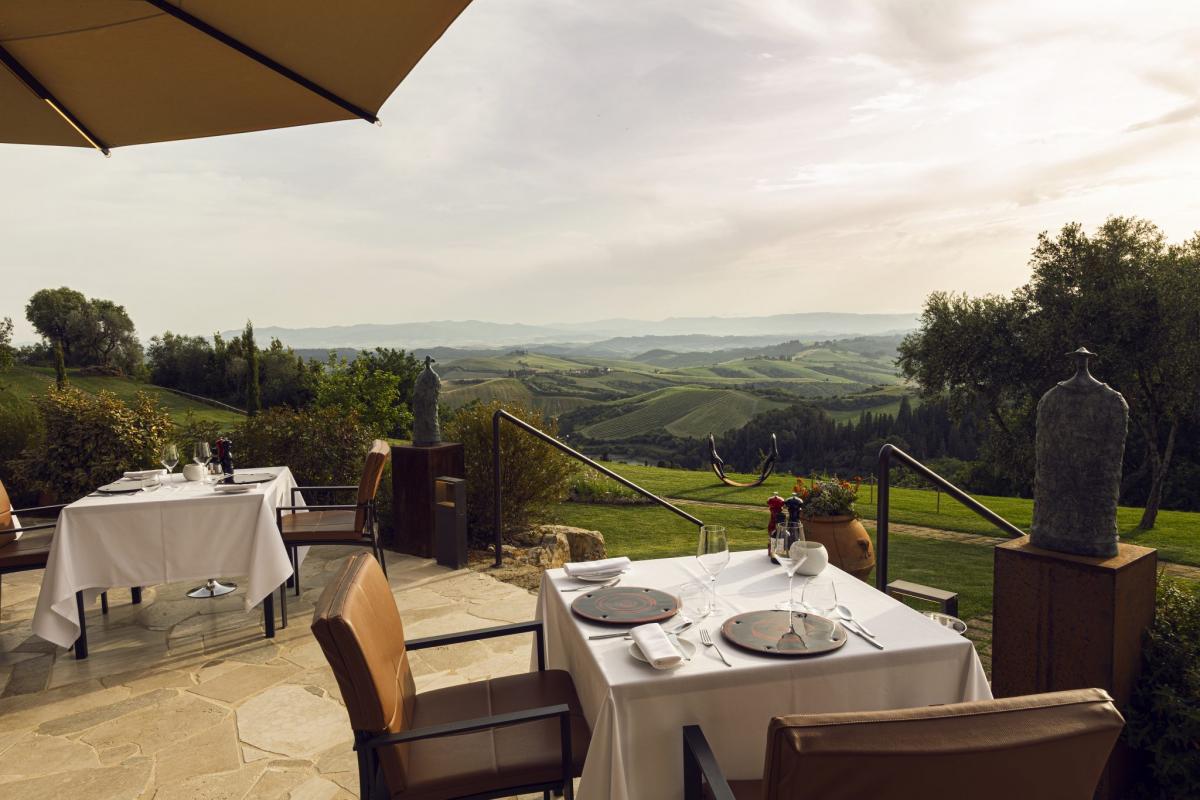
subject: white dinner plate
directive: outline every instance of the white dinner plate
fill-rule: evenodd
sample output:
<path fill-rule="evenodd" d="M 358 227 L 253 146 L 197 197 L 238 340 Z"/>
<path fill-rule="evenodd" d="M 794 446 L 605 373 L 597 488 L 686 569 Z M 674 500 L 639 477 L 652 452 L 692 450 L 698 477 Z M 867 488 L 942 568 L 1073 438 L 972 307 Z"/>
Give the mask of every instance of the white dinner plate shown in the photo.
<path fill-rule="evenodd" d="M 696 647 L 695 643 L 672 635 L 671 640 L 682 654 L 684 658 L 675 666 L 679 666 L 694 657 L 696 651 Z M 629 646 L 628 650 L 631 656 L 642 663 L 650 663 L 641 650 L 636 641 L 632 641 Z"/>
<path fill-rule="evenodd" d="M 610 572 L 600 573 L 593 573 L 585 575 L 567 576 L 571 579 L 587 582 L 603 583 L 611 580 L 630 571 L 627 569 Z"/>
<path fill-rule="evenodd" d="M 238 494 L 247 493 L 254 489 L 257 484 L 218 484 L 213 487 L 214 492 L 226 494 Z"/>

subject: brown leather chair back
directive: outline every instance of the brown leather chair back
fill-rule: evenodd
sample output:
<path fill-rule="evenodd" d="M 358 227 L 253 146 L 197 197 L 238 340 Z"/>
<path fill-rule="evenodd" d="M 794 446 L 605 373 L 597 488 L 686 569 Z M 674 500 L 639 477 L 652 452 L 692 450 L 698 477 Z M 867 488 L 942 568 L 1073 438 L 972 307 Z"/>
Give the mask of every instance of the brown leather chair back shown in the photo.
<path fill-rule="evenodd" d="M 355 520 L 355 530 L 361 533 L 364 529 L 366 518 L 366 511 L 365 504 L 374 499 L 381 481 L 384 468 L 390 457 L 390 447 L 386 441 L 376 439 L 368 452 L 362 477 L 358 489 L 356 501 L 358 505 Z"/>
<path fill-rule="evenodd" d="M 351 557 L 324 590 L 316 605 L 311 628 L 337 680 L 353 729 L 374 735 L 405 730 L 410 726 L 416 695 L 415 687 L 406 650 L 402 622 L 388 584 L 377 562 L 369 553 L 364 552 Z M 379 749 L 381 767 L 391 792 L 402 791 L 406 785 L 408 746 L 401 745 Z"/>
<path fill-rule="evenodd" d="M 11 501 L 2 481 L 0 481 L 0 530 L 9 529 L 14 527 Z"/>
<path fill-rule="evenodd" d="M 784 800 L 802 795 L 830 800 L 873 797 L 903 800 L 956 796 L 976 800 L 1086 800 L 1092 797 L 1110 752 L 1125 722 L 1106 693 L 1098 688 L 986 701 L 891 711 L 779 717 L 770 722 L 764 779 L 764 800 Z"/>

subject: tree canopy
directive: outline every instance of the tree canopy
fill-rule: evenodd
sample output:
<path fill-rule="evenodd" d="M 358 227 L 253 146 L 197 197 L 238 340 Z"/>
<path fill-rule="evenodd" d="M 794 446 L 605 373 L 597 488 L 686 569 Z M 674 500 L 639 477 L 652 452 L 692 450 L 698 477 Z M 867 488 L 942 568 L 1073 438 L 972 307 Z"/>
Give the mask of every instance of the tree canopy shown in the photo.
<path fill-rule="evenodd" d="M 1065 354 L 1082 344 L 1100 355 L 1093 367 L 1096 376 L 1124 394 L 1130 406 L 1131 428 L 1127 443 L 1123 500 L 1144 502 L 1143 527 L 1153 527 L 1182 425 L 1195 418 L 1200 362 L 1196 338 L 1200 325 L 1200 238 L 1172 246 L 1155 224 L 1136 218 L 1112 217 L 1090 237 L 1078 223 L 1065 226 L 1057 235 L 1041 234 L 1031 256 L 1031 280 L 1010 295 L 977 297 L 936 292 L 927 299 L 919 330 L 901 344 L 899 364 L 904 375 L 918 384 L 925 397 L 945 397 L 957 413 L 977 404 L 986 409 L 988 427 L 982 455 L 990 466 L 1027 491 L 1032 486 L 1036 404 L 1043 393 L 1073 371 Z"/>

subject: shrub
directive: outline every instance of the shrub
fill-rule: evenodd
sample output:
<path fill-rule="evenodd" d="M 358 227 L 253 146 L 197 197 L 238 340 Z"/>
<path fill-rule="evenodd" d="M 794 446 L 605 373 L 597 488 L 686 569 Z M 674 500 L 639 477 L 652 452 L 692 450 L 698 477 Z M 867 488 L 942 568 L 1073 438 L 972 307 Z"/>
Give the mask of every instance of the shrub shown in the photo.
<path fill-rule="evenodd" d="M 357 484 L 361 476 L 367 451 L 373 438 L 356 414 L 335 408 L 327 408 L 295 411 L 286 407 L 275 407 L 248 418 L 231 434 L 235 467 L 288 466 L 300 485 Z M 344 494 L 331 502 L 342 503 Z"/>
<path fill-rule="evenodd" d="M 229 432 L 222 429 L 221 424 L 215 421 L 196 417 L 193 411 L 188 410 L 185 415 L 184 421 L 180 423 L 174 438 L 179 449 L 180 456 L 184 463 L 190 462 L 192 458 L 194 445 L 199 442 L 206 442 L 212 445 L 221 436 Z M 213 455 L 215 460 L 215 447 Z"/>
<path fill-rule="evenodd" d="M 576 471 L 575 462 L 549 445 L 508 425 L 502 425 L 501 441 L 502 491 L 502 529 L 506 535 L 521 530 L 533 522 L 545 517 L 551 505 L 565 499 Z M 502 408 L 544 432 L 555 435 L 558 429 L 554 421 L 546 418 L 539 412 L 497 401 L 489 403 L 469 405 L 452 414 L 446 421 L 444 438 L 464 444 L 468 523 L 473 542 L 482 544 L 488 540 L 493 530 L 492 421 L 494 412 Z"/>
<path fill-rule="evenodd" d="M 1155 622 L 1145 636 L 1142 672 L 1134 689 L 1127 721 L 1126 735 L 1131 746 L 1140 750 L 1145 758 L 1149 779 L 1144 787 L 1146 797 L 1200 797 L 1200 592 L 1178 580 L 1162 575 L 1159 581 Z"/>
<path fill-rule="evenodd" d="M 15 463 L 17 481 L 30 489 L 46 492 L 58 501 L 70 502 L 100 486 L 119 478 L 123 471 L 156 466 L 162 446 L 174 436 L 174 426 L 166 410 L 147 393 L 138 393 L 129 405 L 110 392 L 91 394 L 69 387 L 51 389 L 34 399 L 42 428 Z"/>
<path fill-rule="evenodd" d="M 18 477 L 16 467 L 21 454 L 35 441 L 40 438 L 42 428 L 40 418 L 34 405 L 25 403 L 9 405 L 0 405 L 0 480 L 5 486 L 14 505 L 18 507 L 37 505 L 37 492 Z"/>

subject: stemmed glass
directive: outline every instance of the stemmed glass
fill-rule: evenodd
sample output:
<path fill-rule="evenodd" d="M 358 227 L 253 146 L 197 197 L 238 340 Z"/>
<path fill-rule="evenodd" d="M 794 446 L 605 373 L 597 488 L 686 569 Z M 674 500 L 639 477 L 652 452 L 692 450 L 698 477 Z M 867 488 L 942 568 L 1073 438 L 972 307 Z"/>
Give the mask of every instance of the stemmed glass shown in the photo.
<path fill-rule="evenodd" d="M 697 555 L 698 562 L 703 570 L 711 577 L 711 599 L 707 607 L 700 616 L 705 617 L 716 613 L 717 609 L 716 589 L 717 577 L 730 560 L 726 528 L 718 525 L 705 525 L 700 527 Z"/>
<path fill-rule="evenodd" d="M 801 523 L 778 523 L 770 538 L 771 552 L 788 576 L 788 600 L 777 604 L 777 609 L 789 611 L 789 628 L 794 630 L 793 615 L 798 606 L 795 602 L 793 588 L 795 572 L 807 557 L 807 551 L 804 546 L 805 538 Z"/>
<path fill-rule="evenodd" d="M 211 462 L 212 458 L 211 448 L 208 442 L 195 442 L 193 450 L 193 458 L 195 463 L 202 466 L 206 466 Z"/>
<path fill-rule="evenodd" d="M 168 474 L 172 473 L 174 468 L 179 463 L 179 455 L 177 446 L 174 444 L 167 444 L 163 446 L 160 455 L 160 461 L 167 470 Z"/>

